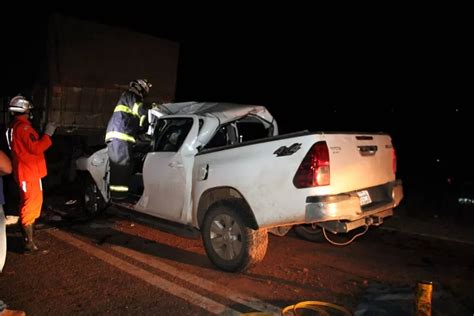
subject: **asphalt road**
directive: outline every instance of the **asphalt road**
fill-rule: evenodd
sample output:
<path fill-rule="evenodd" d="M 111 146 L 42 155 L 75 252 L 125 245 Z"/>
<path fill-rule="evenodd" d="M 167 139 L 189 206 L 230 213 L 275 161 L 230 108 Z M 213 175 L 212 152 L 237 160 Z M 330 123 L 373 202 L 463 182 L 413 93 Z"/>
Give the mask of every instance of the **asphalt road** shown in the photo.
<path fill-rule="evenodd" d="M 26 255 L 21 253 L 19 232 L 13 227 L 8 227 L 8 251 L 6 265 L 0 276 L 0 298 L 11 308 L 26 311 L 27 315 L 111 315 L 131 314 L 150 315 L 236 315 L 254 311 L 279 312 L 283 307 L 302 301 L 314 300 L 329 302 L 342 306 L 353 312 L 376 308 L 388 311 L 392 315 L 409 315 L 414 309 L 414 288 L 419 280 L 433 281 L 433 315 L 471 315 L 474 310 L 474 246 L 453 241 L 436 239 L 372 227 L 367 234 L 345 247 L 338 247 L 325 243 L 315 243 L 299 239 L 292 231 L 285 237 L 270 236 L 268 252 L 262 263 L 243 274 L 228 273 L 217 270 L 206 257 L 201 240 L 187 238 L 148 227 L 118 215 L 113 210 L 105 216 L 93 220 L 58 222 L 55 226 L 45 225 L 36 235 L 41 248 L 47 251 Z"/>

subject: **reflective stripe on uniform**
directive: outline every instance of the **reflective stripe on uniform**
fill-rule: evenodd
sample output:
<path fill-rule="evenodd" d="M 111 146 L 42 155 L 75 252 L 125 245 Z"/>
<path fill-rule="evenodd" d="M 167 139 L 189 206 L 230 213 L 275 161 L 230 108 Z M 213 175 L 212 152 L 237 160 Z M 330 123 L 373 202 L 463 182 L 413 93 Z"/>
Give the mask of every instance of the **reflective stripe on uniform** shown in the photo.
<path fill-rule="evenodd" d="M 127 192 L 129 190 L 128 186 L 124 186 L 110 185 L 109 187 L 111 191 L 122 192 Z"/>
<path fill-rule="evenodd" d="M 136 103 L 133 105 L 133 109 L 130 109 L 128 106 L 120 104 L 115 107 L 114 112 L 124 112 L 135 116 L 140 117 L 139 112 L 140 106 L 143 104 L 141 103 Z"/>
<path fill-rule="evenodd" d="M 140 125 L 139 123 L 140 127 L 144 127 L 143 126 L 144 123 L 146 118 L 147 118 L 144 114 L 140 119 Z"/>
<path fill-rule="evenodd" d="M 140 117 L 139 113 L 140 105 L 141 107 L 142 103 L 134 103 L 132 111 L 134 115 L 138 116 L 139 117 Z"/>
<path fill-rule="evenodd" d="M 138 113 L 136 113 L 128 107 L 124 105 L 117 105 L 114 110 L 114 112 L 124 112 L 131 115 L 138 116 Z"/>
<path fill-rule="evenodd" d="M 6 137 L 9 149 L 12 150 L 11 145 L 12 147 L 13 139 L 13 128 L 8 128 L 6 132 Z"/>
<path fill-rule="evenodd" d="M 114 138 L 130 142 L 135 143 L 135 138 L 127 134 L 115 131 L 111 131 L 111 132 L 106 133 L 105 139 L 106 141 L 111 139 Z"/>

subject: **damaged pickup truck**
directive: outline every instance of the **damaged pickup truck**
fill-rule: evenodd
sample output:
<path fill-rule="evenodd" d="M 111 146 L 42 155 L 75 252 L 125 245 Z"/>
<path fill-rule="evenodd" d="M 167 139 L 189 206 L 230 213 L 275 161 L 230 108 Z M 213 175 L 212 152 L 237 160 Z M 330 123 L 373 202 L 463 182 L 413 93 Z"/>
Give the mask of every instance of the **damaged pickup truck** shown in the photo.
<path fill-rule="evenodd" d="M 119 204 L 135 214 L 170 221 L 198 231 L 202 237 L 206 253 L 214 265 L 225 271 L 243 271 L 264 259 L 268 243 L 268 232 L 283 236 L 294 226 L 298 235 L 312 240 L 326 231 L 337 234 L 384 223 L 383 219 L 391 215 L 403 196 L 402 184 L 396 177 L 396 155 L 389 135 L 380 133 L 299 132 L 279 136 L 276 121 L 264 106 L 218 103 L 186 102 L 163 104 L 158 111 L 150 110 L 151 133 L 150 142 L 139 148 L 128 200 Z M 84 203 L 89 213 L 98 213 L 110 203 L 108 188 L 109 171 L 107 149 L 103 148 L 91 156 L 77 160 L 77 169 L 86 173 L 89 180 L 85 186 Z"/>

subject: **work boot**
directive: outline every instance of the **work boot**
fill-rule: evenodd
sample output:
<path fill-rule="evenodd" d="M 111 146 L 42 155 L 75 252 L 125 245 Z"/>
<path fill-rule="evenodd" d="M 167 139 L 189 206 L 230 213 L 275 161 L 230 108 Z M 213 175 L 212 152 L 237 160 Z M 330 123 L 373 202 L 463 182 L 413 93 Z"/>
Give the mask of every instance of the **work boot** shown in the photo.
<path fill-rule="evenodd" d="M 22 236 L 22 240 L 23 244 L 25 244 L 27 239 L 26 230 L 25 232 L 24 226 L 20 223 L 18 223 L 19 228 Z"/>
<path fill-rule="evenodd" d="M 33 233 L 34 229 L 32 224 L 29 225 L 25 226 L 22 226 L 24 233 L 24 247 L 25 251 L 30 252 L 36 251 L 39 249 L 38 248 L 34 242 Z"/>

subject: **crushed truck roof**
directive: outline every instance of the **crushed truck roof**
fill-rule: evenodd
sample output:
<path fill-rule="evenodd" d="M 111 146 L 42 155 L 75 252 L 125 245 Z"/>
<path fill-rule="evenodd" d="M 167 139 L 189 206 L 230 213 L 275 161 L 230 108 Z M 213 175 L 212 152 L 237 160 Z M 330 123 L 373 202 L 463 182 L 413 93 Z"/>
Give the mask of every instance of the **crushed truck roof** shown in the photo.
<path fill-rule="evenodd" d="M 257 116 L 271 124 L 276 125 L 276 123 L 272 115 L 264 106 L 258 105 L 248 105 L 231 103 L 211 102 L 182 102 L 178 103 L 166 103 L 159 106 L 159 111 L 165 115 L 181 115 L 192 114 L 204 116 L 212 116 L 217 118 L 220 122 L 221 125 L 249 115 Z"/>

